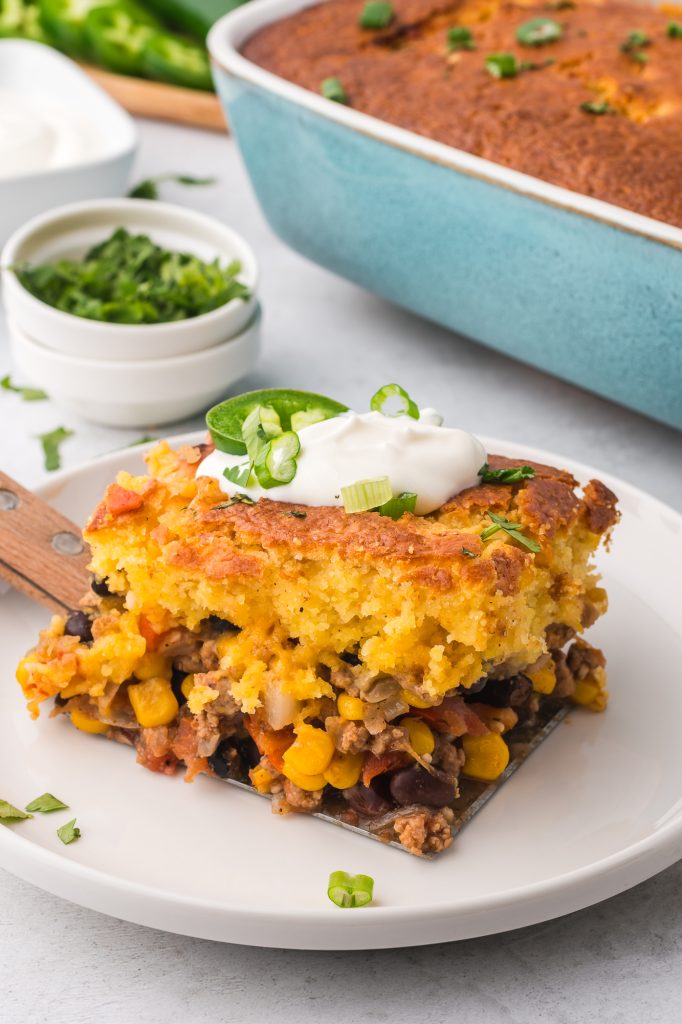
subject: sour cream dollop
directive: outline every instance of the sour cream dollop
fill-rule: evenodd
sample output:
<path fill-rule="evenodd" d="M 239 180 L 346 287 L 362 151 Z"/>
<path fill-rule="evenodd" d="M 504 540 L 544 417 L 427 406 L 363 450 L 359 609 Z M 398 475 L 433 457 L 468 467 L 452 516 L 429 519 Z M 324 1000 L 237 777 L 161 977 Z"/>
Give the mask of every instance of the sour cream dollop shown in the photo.
<path fill-rule="evenodd" d="M 223 476 L 224 469 L 244 463 L 245 458 L 216 450 L 202 462 L 198 475 L 216 478 L 225 493 L 243 492 L 256 500 L 263 497 L 273 500 L 315 506 L 343 506 L 341 488 L 361 481 L 389 477 L 394 495 L 411 491 L 417 494 L 416 513 L 422 515 L 437 509 L 455 494 L 479 482 L 479 471 L 486 459 L 485 449 L 476 437 L 462 430 L 442 426 L 442 418 L 435 410 L 428 408 L 420 411 L 419 421 L 407 416 L 389 417 L 375 411 L 360 414 L 351 412 L 305 427 L 299 431 L 301 448 L 297 461 L 297 471 L 290 483 L 269 489 L 260 486 L 236 487 Z"/>
<path fill-rule="evenodd" d="M 0 180 L 69 166 L 104 155 L 108 147 L 107 140 L 94 122 L 71 105 L 51 96 L 47 92 L 34 95 L 8 89 L 0 89 Z"/>

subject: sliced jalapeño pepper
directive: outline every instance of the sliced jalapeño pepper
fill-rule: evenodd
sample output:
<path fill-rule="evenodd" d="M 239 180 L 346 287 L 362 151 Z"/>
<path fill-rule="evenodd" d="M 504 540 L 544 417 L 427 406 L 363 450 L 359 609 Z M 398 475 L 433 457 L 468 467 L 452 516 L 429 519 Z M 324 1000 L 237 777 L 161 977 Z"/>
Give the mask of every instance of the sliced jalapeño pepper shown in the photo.
<path fill-rule="evenodd" d="M 281 388 L 271 388 L 242 394 L 223 402 L 209 410 L 206 417 L 207 426 L 217 449 L 234 454 L 247 454 L 247 448 L 242 431 L 245 420 L 257 407 L 267 407 L 278 415 L 282 432 L 301 429 L 305 426 L 340 415 L 348 410 L 347 406 L 325 396 L 314 393 Z"/>
<path fill-rule="evenodd" d="M 143 63 L 146 74 L 152 78 L 179 86 L 209 91 L 213 89 L 213 85 L 208 56 L 203 46 L 169 33 L 157 32 L 150 36 L 146 43 L 143 53 Z"/>
<path fill-rule="evenodd" d="M 89 53 L 97 63 L 114 72 L 131 75 L 142 75 L 144 71 L 143 54 L 144 48 L 149 38 L 155 31 L 155 26 L 145 13 L 145 20 L 140 19 L 136 10 L 123 3 L 116 3 L 96 7 L 89 12 L 85 21 L 85 35 Z"/>

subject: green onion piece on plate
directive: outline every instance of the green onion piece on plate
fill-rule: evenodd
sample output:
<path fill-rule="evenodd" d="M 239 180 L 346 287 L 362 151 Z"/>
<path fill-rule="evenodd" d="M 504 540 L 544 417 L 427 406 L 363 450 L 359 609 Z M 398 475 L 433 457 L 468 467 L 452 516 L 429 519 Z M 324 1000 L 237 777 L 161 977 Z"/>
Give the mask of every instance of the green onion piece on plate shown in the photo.
<path fill-rule="evenodd" d="M 330 77 L 322 81 L 320 91 L 323 97 L 329 100 L 343 104 L 347 104 L 348 100 L 348 96 L 340 80 L 335 77 Z"/>
<path fill-rule="evenodd" d="M 417 500 L 417 494 L 413 492 L 402 492 L 399 496 L 393 497 L 379 507 L 378 511 L 380 515 L 389 517 L 394 520 L 399 520 L 406 511 L 414 514 Z"/>
<path fill-rule="evenodd" d="M 419 409 L 417 405 L 405 390 L 397 384 L 393 383 L 384 386 L 377 391 L 373 396 L 370 403 L 370 407 L 372 411 L 378 411 L 384 415 L 393 417 L 397 416 L 406 415 L 417 420 L 419 419 Z M 400 402 L 400 406 L 396 412 L 392 413 L 388 412 L 385 407 L 387 402 L 392 398 L 398 398 Z"/>
<path fill-rule="evenodd" d="M 296 458 L 300 451 L 300 442 L 297 434 L 291 430 L 272 439 L 265 447 L 254 463 L 254 471 L 261 486 L 268 489 L 289 483 L 294 478 L 297 468 Z"/>
<path fill-rule="evenodd" d="M 341 908 L 351 908 L 364 906 L 372 902 L 374 882 L 373 878 L 364 874 L 352 875 L 344 871 L 335 871 L 330 874 L 328 884 L 328 897 L 335 905 Z"/>
<path fill-rule="evenodd" d="M 393 5 L 389 2 L 383 2 L 383 0 L 369 0 L 365 4 L 359 18 L 359 23 L 362 28 L 374 30 L 386 28 L 392 22 L 394 15 Z"/>
<path fill-rule="evenodd" d="M 341 488 L 341 495 L 343 499 L 344 508 L 347 513 L 357 513 L 375 509 L 389 501 L 394 496 L 388 476 L 376 479 L 360 481 L 351 485 Z"/>
<path fill-rule="evenodd" d="M 519 43 L 528 46 L 541 46 L 556 41 L 562 37 L 563 30 L 560 24 L 551 18 L 539 17 L 530 20 L 519 26 L 516 31 L 516 37 Z"/>

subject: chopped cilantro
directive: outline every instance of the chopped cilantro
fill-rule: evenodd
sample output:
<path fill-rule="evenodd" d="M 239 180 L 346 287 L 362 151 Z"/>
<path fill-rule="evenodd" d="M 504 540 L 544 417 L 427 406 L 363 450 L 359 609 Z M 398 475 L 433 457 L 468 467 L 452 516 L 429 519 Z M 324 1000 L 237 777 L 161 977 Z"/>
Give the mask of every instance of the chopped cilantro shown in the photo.
<path fill-rule="evenodd" d="M 478 554 L 465 547 L 461 548 L 461 554 L 469 558 L 474 558 L 478 557 Z"/>
<path fill-rule="evenodd" d="M 383 0 L 369 0 L 365 4 L 359 18 L 359 23 L 362 28 L 373 30 L 377 30 L 385 28 L 390 24 L 394 17 L 394 12 L 393 5 L 389 2 L 383 2 Z"/>
<path fill-rule="evenodd" d="M 39 401 L 49 398 L 45 391 L 37 388 L 17 386 L 13 383 L 9 373 L 0 380 L 0 387 L 5 390 L 19 394 L 23 401 Z"/>
<path fill-rule="evenodd" d="M 17 821 L 32 818 L 33 815 L 14 806 L 7 801 L 0 799 L 0 823 L 7 824 L 11 824 Z"/>
<path fill-rule="evenodd" d="M 68 806 L 53 795 L 49 793 L 44 793 L 26 806 L 26 810 L 31 812 L 50 813 L 60 810 L 68 809 Z"/>
<path fill-rule="evenodd" d="M 62 843 L 67 845 L 80 838 L 81 834 L 80 828 L 76 826 L 76 817 L 56 830 L 58 836 Z"/>
<path fill-rule="evenodd" d="M 516 540 L 531 551 L 536 553 L 541 551 L 540 545 L 534 540 L 525 536 L 522 532 L 522 524 L 513 522 L 500 515 L 489 511 L 486 513 L 492 521 L 492 525 L 483 530 L 480 536 L 483 541 L 490 539 L 492 536 L 501 530 L 505 533 L 512 539 Z"/>
<path fill-rule="evenodd" d="M 334 77 L 326 78 L 321 84 L 320 90 L 323 97 L 329 100 L 343 104 L 347 104 L 348 100 L 347 94 L 340 80 Z"/>
<path fill-rule="evenodd" d="M 469 27 L 453 26 L 447 30 L 446 37 L 446 42 L 448 53 L 465 50 L 476 50 L 476 45 Z"/>
<path fill-rule="evenodd" d="M 128 198 L 134 198 L 152 200 L 157 200 L 159 197 L 159 191 L 158 186 L 163 183 L 170 182 L 186 186 L 208 186 L 216 184 L 216 178 L 197 178 L 186 175 L 164 174 L 142 181 L 128 192 Z"/>
<path fill-rule="evenodd" d="M 486 461 L 479 471 L 479 475 L 484 483 L 490 483 L 507 484 L 516 482 L 534 477 L 535 471 L 531 466 L 523 465 L 500 469 L 491 469 Z"/>
<path fill-rule="evenodd" d="M 61 465 L 60 451 L 59 451 L 61 443 L 73 435 L 73 431 L 62 427 L 58 427 L 53 431 L 37 436 L 41 443 L 44 455 L 44 468 L 48 471 L 53 471 L 59 469 Z"/>

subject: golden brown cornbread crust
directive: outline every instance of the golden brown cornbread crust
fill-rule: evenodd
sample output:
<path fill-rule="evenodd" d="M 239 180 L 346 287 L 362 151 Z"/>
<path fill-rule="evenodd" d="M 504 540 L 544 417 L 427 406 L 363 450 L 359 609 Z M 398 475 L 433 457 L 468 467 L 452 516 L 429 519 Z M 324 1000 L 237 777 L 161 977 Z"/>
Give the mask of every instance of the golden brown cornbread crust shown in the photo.
<path fill-rule="evenodd" d="M 126 594 L 129 610 L 142 613 L 160 633 L 179 624 L 193 629 L 210 614 L 229 620 L 242 629 L 230 655 L 236 676 L 247 674 L 250 682 L 234 687 L 247 708 L 255 708 L 263 681 L 253 674 L 253 661 L 285 687 L 299 686 L 302 697 L 324 696 L 325 684 L 312 668 L 349 650 L 359 650 L 370 673 L 399 673 L 408 684 L 434 694 L 473 684 L 498 663 L 510 671 L 530 664 L 545 651 L 544 630 L 557 621 L 578 632 L 605 609 L 605 596 L 590 565 L 591 554 L 616 520 L 615 496 L 601 484 L 590 483 L 581 497 L 568 473 L 538 465 L 535 478 L 512 486 L 483 485 L 463 492 L 429 517 L 404 516 L 397 522 L 373 513 L 349 515 L 339 508 L 294 506 L 265 499 L 253 504 L 230 503 L 214 479 L 193 477 L 203 452 L 188 448 L 176 455 L 163 443 L 149 457 L 152 478 L 119 476 L 84 531 L 93 551 L 92 569 L 115 592 Z M 489 509 L 518 520 L 543 548 L 534 555 L 500 532 L 483 544 L 479 535 L 490 524 Z M 490 457 L 492 467 L 505 466 L 510 460 Z M 305 518 L 292 517 L 291 510 L 305 512 Z M 295 637 L 295 649 L 286 646 Z"/>
<path fill-rule="evenodd" d="M 682 190 L 679 186 L 679 169 L 682 165 L 682 39 L 669 38 L 665 30 L 670 19 L 682 20 L 682 7 L 667 5 L 657 8 L 611 0 L 579 0 L 571 7 L 557 10 L 555 4 L 470 0 L 438 3 L 434 0 L 392 0 L 396 16 L 387 30 L 361 30 L 357 21 L 365 0 L 328 0 L 263 28 L 244 44 L 243 55 L 276 74 L 317 93 L 324 78 L 339 77 L 353 107 L 381 119 L 550 182 L 682 227 Z M 533 17 L 551 17 L 563 26 L 563 38 L 542 47 L 519 46 L 514 35 L 518 26 Z M 499 52 L 515 54 L 519 61 L 554 64 L 504 80 L 494 79 L 484 68 L 486 55 Z M 452 26 L 470 27 L 477 49 L 447 53 L 446 32 Z M 646 63 L 639 63 L 620 48 L 631 32 L 639 31 L 650 37 Z M 580 106 L 585 102 L 607 102 L 616 112 L 601 117 L 585 113 Z"/>

